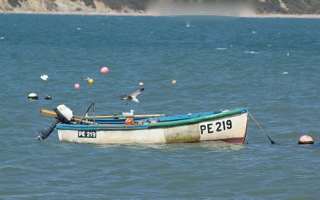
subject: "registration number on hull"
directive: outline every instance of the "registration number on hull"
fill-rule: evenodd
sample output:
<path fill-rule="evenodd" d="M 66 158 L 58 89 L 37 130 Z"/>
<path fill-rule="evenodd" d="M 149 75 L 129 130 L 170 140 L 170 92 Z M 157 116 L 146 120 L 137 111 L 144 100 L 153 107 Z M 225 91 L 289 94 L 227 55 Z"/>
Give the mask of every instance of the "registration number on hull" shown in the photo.
<path fill-rule="evenodd" d="M 217 132 L 225 131 L 226 130 L 232 129 L 232 121 L 230 120 L 226 120 L 224 121 L 220 121 L 213 123 L 206 123 L 202 124 L 199 126 L 200 132 L 200 134 L 211 134 Z"/>
<path fill-rule="evenodd" d="M 78 138 L 96 138 L 96 131 L 86 130 L 79 130 L 78 133 Z"/>

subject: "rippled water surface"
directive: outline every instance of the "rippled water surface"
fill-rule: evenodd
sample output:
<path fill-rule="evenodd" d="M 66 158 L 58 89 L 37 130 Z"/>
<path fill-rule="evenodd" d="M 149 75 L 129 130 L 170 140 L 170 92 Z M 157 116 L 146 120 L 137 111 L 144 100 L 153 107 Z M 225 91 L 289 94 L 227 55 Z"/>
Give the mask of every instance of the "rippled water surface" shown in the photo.
<path fill-rule="evenodd" d="M 319 122 L 320 38 L 319 19 L 235 18 L 186 16 L 172 17 L 79 16 L 49 15 L 11 15 L 1 14 L 0 19 L 1 114 L 0 129 L 0 152 L 1 156 L 0 173 L 0 199 L 206 199 L 317 199 L 320 194 L 318 189 L 320 149 L 318 145 L 298 146 L 297 142 L 300 136 L 308 134 L 318 143 L 320 130 Z M 153 145 L 95 145 L 64 143 L 59 141 L 55 130 L 44 142 L 35 139 L 41 129 L 47 128 L 54 122 L 53 118 L 39 113 L 40 109 L 52 109 L 61 104 L 67 105 L 78 115 L 83 115 L 93 99 L 97 115 L 106 115 L 134 109 L 136 114 L 153 113 L 178 114 L 226 109 L 248 106 L 255 120 L 250 118 L 246 145 L 237 145 L 220 142 L 207 142 L 187 144 Z M 139 96 L 140 104 L 126 104 L 118 96 L 138 90 L 140 81 L 144 82 L 145 91 Z M 36 92 L 40 99 L 32 102 L 26 98 L 30 92 Z M 109 74 L 99 73 L 102 66 L 109 67 Z M 88 85 L 86 77 L 94 78 L 94 84 Z M 42 73 L 49 76 L 48 81 L 40 80 Z M 270 136 L 277 144 L 272 146 L 266 135 Z M 49 94 L 53 100 L 43 100 Z M 73 88 L 76 83 L 80 84 L 80 89 Z"/>

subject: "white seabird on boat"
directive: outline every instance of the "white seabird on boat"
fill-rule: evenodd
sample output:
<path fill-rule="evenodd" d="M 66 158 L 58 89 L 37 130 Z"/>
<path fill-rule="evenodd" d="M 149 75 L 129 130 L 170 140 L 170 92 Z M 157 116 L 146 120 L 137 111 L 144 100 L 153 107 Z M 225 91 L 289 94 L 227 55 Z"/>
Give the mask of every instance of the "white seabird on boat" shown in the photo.
<path fill-rule="evenodd" d="M 120 113 L 123 114 L 121 115 L 126 117 L 129 116 L 133 116 L 135 111 L 134 110 L 130 110 L 130 112 L 124 112 Z"/>
<path fill-rule="evenodd" d="M 144 92 L 144 88 L 142 88 L 138 90 L 129 95 L 124 95 L 120 96 L 121 98 L 121 100 L 126 100 L 126 106 L 128 103 L 128 101 L 131 101 L 139 104 L 139 100 L 136 98 L 143 90 Z"/>

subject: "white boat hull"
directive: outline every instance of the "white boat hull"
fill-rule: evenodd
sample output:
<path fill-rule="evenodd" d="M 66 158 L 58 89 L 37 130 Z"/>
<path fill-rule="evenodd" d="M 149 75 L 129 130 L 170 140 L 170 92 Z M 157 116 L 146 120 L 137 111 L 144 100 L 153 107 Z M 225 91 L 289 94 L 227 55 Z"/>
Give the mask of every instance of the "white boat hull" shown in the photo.
<path fill-rule="evenodd" d="M 243 143 L 246 137 L 248 118 L 248 112 L 203 121 L 198 123 L 192 123 L 166 127 L 168 126 L 162 126 L 161 123 L 156 124 L 152 127 L 138 129 L 118 129 L 110 130 L 111 125 L 98 125 L 92 126 L 82 125 L 82 128 L 58 128 L 58 135 L 60 141 L 79 143 L 108 144 L 147 143 L 178 143 L 189 142 L 212 141 L 222 141 L 234 143 Z M 125 126 L 140 126 L 138 125 L 122 125 Z M 75 125 L 68 125 L 71 127 Z M 108 129 L 104 128 L 108 126 Z"/>

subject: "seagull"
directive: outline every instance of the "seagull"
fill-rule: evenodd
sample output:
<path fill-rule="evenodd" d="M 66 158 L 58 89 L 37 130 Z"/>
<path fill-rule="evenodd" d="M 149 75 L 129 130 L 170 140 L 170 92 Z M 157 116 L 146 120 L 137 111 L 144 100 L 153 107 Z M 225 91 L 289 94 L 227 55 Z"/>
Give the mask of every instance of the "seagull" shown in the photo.
<path fill-rule="evenodd" d="M 128 101 L 131 101 L 139 104 L 139 100 L 136 98 L 143 90 L 144 92 L 144 88 L 142 88 L 138 90 L 129 95 L 124 95 L 120 96 L 121 100 L 126 100 L 126 106 L 128 103 Z"/>

